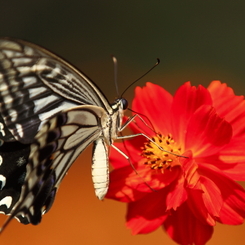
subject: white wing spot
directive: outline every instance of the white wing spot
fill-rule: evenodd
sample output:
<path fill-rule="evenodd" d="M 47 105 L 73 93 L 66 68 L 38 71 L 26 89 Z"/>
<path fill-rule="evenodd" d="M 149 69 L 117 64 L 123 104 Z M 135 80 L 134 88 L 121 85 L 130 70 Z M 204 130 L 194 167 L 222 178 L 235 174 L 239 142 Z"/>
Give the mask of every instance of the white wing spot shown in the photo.
<path fill-rule="evenodd" d="M 40 113 L 38 112 L 44 108 L 42 107 L 46 107 L 45 106 L 58 100 L 58 96 L 54 95 L 50 95 L 43 98 L 39 99 L 33 101 L 35 105 L 34 113 Z M 34 93 L 34 92 L 35 91 L 31 92 Z"/>
<path fill-rule="evenodd" d="M 1 155 L 0 156 L 0 167 L 2 165 L 3 161 L 3 159 Z"/>
<path fill-rule="evenodd" d="M 36 82 L 37 84 L 37 78 L 33 76 L 26 76 L 28 77 L 23 77 L 22 80 L 25 84 L 24 87 L 27 87 L 35 84 Z"/>
<path fill-rule="evenodd" d="M 31 99 L 37 96 L 37 95 L 41 95 L 40 94 L 45 92 L 46 90 L 47 92 L 47 88 L 45 87 L 39 87 L 37 88 L 31 88 L 29 89 L 29 93 L 30 99 Z M 47 99 L 45 96 L 44 101 L 45 102 L 47 103 Z"/>
<path fill-rule="evenodd" d="M 4 127 L 3 123 L 0 123 L 0 133 L 3 135 L 1 136 L 5 136 Z"/>
<path fill-rule="evenodd" d="M 52 95 L 45 98 L 43 102 L 41 99 L 37 101 L 33 101 L 35 104 L 35 108 L 34 112 L 37 114 L 38 114 L 39 118 L 42 122 L 47 119 L 51 117 L 58 112 L 62 111 L 62 110 L 76 106 L 77 106 L 77 104 L 68 102 L 63 102 L 60 106 L 49 111 L 44 113 L 40 113 L 39 115 L 39 110 L 43 109 L 40 107 L 55 101 L 58 97 L 56 95 L 56 97 Z M 42 127 L 42 123 L 41 123 L 39 127 L 39 131 Z M 50 101 L 48 100 L 51 99 Z"/>
<path fill-rule="evenodd" d="M 3 50 L 3 53 L 9 58 L 15 57 L 17 55 L 15 54 L 19 54 L 15 51 L 7 50 Z"/>
<path fill-rule="evenodd" d="M 32 56 L 34 53 L 34 51 L 31 47 L 25 46 L 24 49 L 25 54 L 28 56 Z"/>
<path fill-rule="evenodd" d="M 23 137 L 23 129 L 21 124 L 16 124 L 16 126 L 18 133 L 20 137 Z"/>
<path fill-rule="evenodd" d="M 2 182 L 0 189 L 2 190 L 6 183 L 6 177 L 5 177 L 2 175 L 0 175 L 0 182 Z"/>
<path fill-rule="evenodd" d="M 7 196 L 3 198 L 0 202 L 0 206 L 5 205 L 6 205 L 8 209 L 11 205 L 12 203 L 12 197 L 11 196 Z"/>
<path fill-rule="evenodd" d="M 30 58 L 25 58 L 27 57 L 23 58 L 15 58 L 11 60 L 14 62 L 14 66 L 18 66 L 27 64 L 31 62 L 33 60 Z"/>
<path fill-rule="evenodd" d="M 4 60 L 0 63 L 3 63 L 1 64 L 3 68 L 7 70 L 8 69 L 11 67 L 11 62 L 8 60 Z"/>
<path fill-rule="evenodd" d="M 1 85 L 0 90 L 1 91 L 6 91 L 8 88 L 7 84 L 3 82 Z M 0 73 L 0 79 L 3 80 L 3 75 L 4 74 Z M 2 81 L 1 80 L 1 82 L 2 82 Z"/>
<path fill-rule="evenodd" d="M 33 217 L 34 215 L 34 207 L 32 205 L 29 209 L 30 212 Z"/>
<path fill-rule="evenodd" d="M 16 121 L 17 117 L 17 111 L 13 109 L 10 109 L 8 112 L 9 116 L 11 117 L 11 121 L 13 122 Z"/>
<path fill-rule="evenodd" d="M 3 100 L 5 104 L 9 104 L 7 103 L 12 104 L 13 100 L 13 97 L 8 94 L 4 96 L 3 95 Z"/>

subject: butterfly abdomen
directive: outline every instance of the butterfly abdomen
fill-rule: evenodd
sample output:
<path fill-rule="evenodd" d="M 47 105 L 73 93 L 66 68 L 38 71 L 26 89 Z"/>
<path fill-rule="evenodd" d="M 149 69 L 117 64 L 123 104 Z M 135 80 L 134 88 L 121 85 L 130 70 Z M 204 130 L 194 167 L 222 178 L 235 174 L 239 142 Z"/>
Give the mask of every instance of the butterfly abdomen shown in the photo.
<path fill-rule="evenodd" d="M 106 145 L 102 138 L 100 138 L 94 142 L 93 148 L 92 167 L 92 178 L 94 185 L 96 196 L 101 200 L 103 199 L 106 194 L 108 189 L 109 182 L 108 173 L 109 175 L 108 155 L 108 150 Z"/>

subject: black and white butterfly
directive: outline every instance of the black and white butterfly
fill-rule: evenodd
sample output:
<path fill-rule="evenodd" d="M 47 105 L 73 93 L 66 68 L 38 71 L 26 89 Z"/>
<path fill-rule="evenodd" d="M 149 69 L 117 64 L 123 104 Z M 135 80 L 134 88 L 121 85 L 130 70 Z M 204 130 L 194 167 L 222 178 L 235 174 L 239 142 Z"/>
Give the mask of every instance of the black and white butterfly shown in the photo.
<path fill-rule="evenodd" d="M 0 43 L 0 179 L 0 212 L 11 215 L 3 227 L 14 217 L 24 224 L 37 224 L 41 221 L 42 215 L 50 209 L 61 181 L 72 164 L 83 150 L 93 142 L 92 175 L 96 196 L 102 200 L 107 191 L 109 179 L 108 174 L 108 151 L 107 147 L 112 145 L 122 127 L 123 112 L 127 107 L 127 101 L 121 97 L 111 105 L 98 87 L 86 76 L 61 58 L 41 47 L 25 41 L 9 38 L 1 38 Z"/>

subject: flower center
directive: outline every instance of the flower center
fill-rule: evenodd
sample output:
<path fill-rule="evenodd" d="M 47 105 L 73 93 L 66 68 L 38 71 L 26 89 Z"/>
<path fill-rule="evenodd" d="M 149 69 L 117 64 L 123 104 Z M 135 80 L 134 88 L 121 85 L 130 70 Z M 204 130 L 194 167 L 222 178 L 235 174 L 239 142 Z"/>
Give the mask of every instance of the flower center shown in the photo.
<path fill-rule="evenodd" d="M 146 165 L 150 166 L 150 168 L 154 170 L 158 169 L 162 169 L 161 170 L 163 173 L 165 169 L 170 169 L 170 168 L 181 164 L 179 162 L 179 157 L 173 154 L 181 155 L 181 149 L 174 140 L 171 134 L 164 136 L 160 134 L 155 135 L 157 136 L 152 137 L 152 141 L 150 141 L 146 142 L 143 148 L 142 153 L 141 155 L 146 158 L 145 166 Z M 158 146 L 162 147 L 165 151 L 164 151 L 158 147 Z"/>

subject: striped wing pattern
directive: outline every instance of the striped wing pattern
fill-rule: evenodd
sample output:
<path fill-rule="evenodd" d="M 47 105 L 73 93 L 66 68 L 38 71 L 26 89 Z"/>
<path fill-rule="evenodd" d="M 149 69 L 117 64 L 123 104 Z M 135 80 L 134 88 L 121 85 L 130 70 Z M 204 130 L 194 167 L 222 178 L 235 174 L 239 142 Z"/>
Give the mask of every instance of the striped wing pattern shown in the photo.
<path fill-rule="evenodd" d="M 22 190 L 20 200 L 10 216 L 25 217 L 31 224 L 36 224 L 40 223 L 42 214 L 46 212 L 50 208 L 50 203 L 54 198 L 57 189 L 61 181 L 67 172 L 71 165 L 83 150 L 90 144 L 96 140 L 101 136 L 101 128 L 98 123 L 103 115 L 103 111 L 101 108 L 94 106 L 80 106 L 61 112 L 45 123 L 42 128 L 38 133 L 36 137 L 36 141 L 31 145 L 31 151 L 27 168 L 27 173 L 28 179 Z"/>
<path fill-rule="evenodd" d="M 108 158 L 107 145 L 111 144 L 117 133 L 121 120 L 116 117 L 122 116 L 122 109 L 117 101 L 112 107 L 96 85 L 82 73 L 61 58 L 38 46 L 24 41 L 5 38 L 0 40 L 0 212 L 10 216 L 3 228 L 15 217 L 23 224 L 38 224 L 41 220 L 42 215 L 50 209 L 54 200 L 57 188 L 71 165 L 82 151 L 94 141 L 94 152 L 92 160 L 92 173 L 96 194 L 102 200 L 108 188 Z"/>
<path fill-rule="evenodd" d="M 83 74 L 75 69 L 62 59 L 43 49 L 33 44 L 30 44 L 23 41 L 15 42 L 3 38 L 0 42 L 0 111 L 8 130 L 10 130 L 15 139 L 23 143 L 31 143 L 34 137 L 44 121 L 64 109 L 70 108 L 77 105 L 96 105 L 103 108 L 112 114 L 112 110 L 108 102 L 97 87 Z M 6 141 L 11 139 L 5 138 Z"/>

